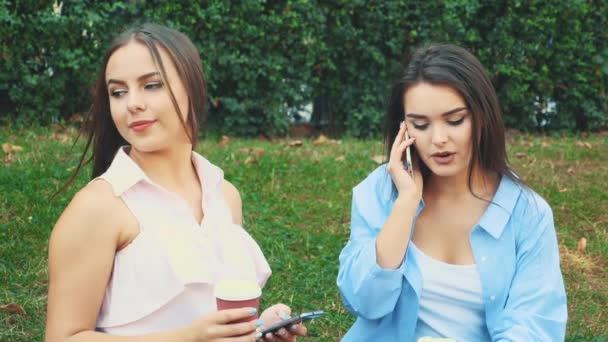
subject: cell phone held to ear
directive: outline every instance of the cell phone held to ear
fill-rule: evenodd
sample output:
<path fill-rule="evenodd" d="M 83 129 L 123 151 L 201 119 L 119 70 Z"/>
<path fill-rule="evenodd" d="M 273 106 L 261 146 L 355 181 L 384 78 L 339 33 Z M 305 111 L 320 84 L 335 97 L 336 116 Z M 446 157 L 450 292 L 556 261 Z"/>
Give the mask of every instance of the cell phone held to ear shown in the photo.
<path fill-rule="evenodd" d="M 317 311 L 309 312 L 301 314 L 279 322 L 269 327 L 262 330 L 258 335 L 259 336 L 255 341 L 263 341 L 265 336 L 269 333 L 273 333 L 273 334 L 282 328 L 287 328 L 292 325 L 311 320 L 320 317 L 325 314 L 323 310 L 319 310 Z"/>
<path fill-rule="evenodd" d="M 412 146 L 408 146 L 407 145 L 406 150 L 405 166 L 411 178 L 412 176 L 413 178 L 413 170 L 411 154 L 410 147 Z M 409 141 L 410 137 L 408 132 L 406 129 L 405 135 L 405 139 Z"/>

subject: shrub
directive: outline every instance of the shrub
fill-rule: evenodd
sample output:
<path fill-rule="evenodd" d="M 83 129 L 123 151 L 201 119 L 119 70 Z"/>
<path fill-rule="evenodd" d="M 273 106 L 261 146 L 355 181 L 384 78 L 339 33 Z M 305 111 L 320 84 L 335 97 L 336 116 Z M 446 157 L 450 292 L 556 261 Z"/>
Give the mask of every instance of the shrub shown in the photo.
<path fill-rule="evenodd" d="M 2 116 L 24 123 L 64 120 L 73 114 L 87 110 L 89 85 L 96 76 L 104 49 L 113 35 L 137 21 L 153 21 L 169 25 L 186 33 L 200 49 L 209 84 L 210 106 L 210 123 L 224 133 L 246 136 L 285 134 L 289 129 L 288 111 L 313 101 L 319 105 L 313 116 L 315 123 L 336 134 L 345 132 L 358 138 L 379 134 L 389 89 L 400 68 L 400 61 L 416 47 L 430 42 L 447 41 L 466 47 L 476 54 L 487 68 L 498 91 L 508 126 L 526 130 L 597 129 L 608 127 L 608 103 L 606 96 L 608 63 L 608 4 L 600 1 L 490 1 L 466 0 L 411 2 L 395 1 L 246 0 L 235 2 L 213 0 L 201 5 L 195 2 L 135 1 L 100 2 L 89 0 L 66 2 L 0 0 L 0 103 L 9 101 L 11 110 Z"/>

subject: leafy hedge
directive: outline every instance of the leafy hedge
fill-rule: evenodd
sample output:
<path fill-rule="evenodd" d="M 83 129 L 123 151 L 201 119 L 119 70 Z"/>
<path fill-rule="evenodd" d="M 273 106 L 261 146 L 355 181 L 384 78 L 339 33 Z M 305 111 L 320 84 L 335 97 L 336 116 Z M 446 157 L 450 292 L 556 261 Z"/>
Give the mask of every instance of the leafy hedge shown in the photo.
<path fill-rule="evenodd" d="M 534 130 L 572 129 L 585 130 L 608 127 L 608 3 L 601 1 L 564 0 L 542 1 L 498 1 L 465 0 L 410 2 L 405 1 L 317 0 L 256 0 L 232 1 L 212 0 L 204 3 L 143 0 L 104 2 L 88 0 L 56 2 L 30 0 L 14 1 L 0 0 L 0 103 L 9 103 L 1 115 L 11 121 L 25 123 L 63 120 L 87 108 L 89 87 L 97 72 L 104 48 L 112 36 L 136 21 L 152 21 L 167 24 L 186 33 L 200 49 L 210 88 L 210 120 L 223 132 L 240 135 L 278 135 L 286 133 L 289 127 L 288 110 L 312 101 L 317 104 L 313 121 L 336 133 L 346 132 L 355 136 L 369 136 L 379 133 L 388 91 L 404 57 L 419 45 L 434 41 L 450 41 L 472 50 L 487 68 L 500 95 L 508 125 L 515 128 Z"/>

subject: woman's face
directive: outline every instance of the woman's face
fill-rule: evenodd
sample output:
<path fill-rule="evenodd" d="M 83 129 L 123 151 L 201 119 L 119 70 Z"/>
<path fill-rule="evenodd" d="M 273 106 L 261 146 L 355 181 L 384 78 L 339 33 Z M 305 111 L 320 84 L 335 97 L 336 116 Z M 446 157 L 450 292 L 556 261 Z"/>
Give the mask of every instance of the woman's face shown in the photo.
<path fill-rule="evenodd" d="M 141 43 L 133 41 L 116 50 L 109 59 L 106 68 L 106 82 L 110 105 L 111 116 L 118 131 L 125 140 L 135 149 L 142 152 L 154 152 L 166 149 L 174 144 L 190 144 L 190 140 L 177 114 L 170 97 L 169 90 L 164 82 L 148 48 Z M 166 52 L 159 48 L 159 53 L 166 72 L 167 81 L 174 94 L 181 112 L 185 121 L 188 112 L 189 102 L 188 94 L 177 72 L 175 66 Z"/>
<path fill-rule="evenodd" d="M 404 95 L 405 118 L 410 136 L 415 138 L 415 146 L 419 156 L 424 163 L 435 176 L 446 177 L 460 176 L 467 174 L 472 152 L 472 117 L 462 96 L 454 89 L 448 86 L 420 83 L 409 88 Z"/>

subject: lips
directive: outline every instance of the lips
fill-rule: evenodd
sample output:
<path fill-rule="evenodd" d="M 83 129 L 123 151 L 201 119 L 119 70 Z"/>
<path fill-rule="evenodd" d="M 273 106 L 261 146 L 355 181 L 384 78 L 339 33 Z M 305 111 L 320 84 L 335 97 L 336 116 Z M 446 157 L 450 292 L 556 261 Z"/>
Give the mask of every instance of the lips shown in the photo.
<path fill-rule="evenodd" d="M 444 165 L 447 164 L 451 163 L 454 159 L 455 152 L 444 151 L 442 152 L 437 152 L 432 154 L 431 156 L 434 161 L 438 164 Z"/>
<path fill-rule="evenodd" d="M 129 128 L 133 130 L 134 131 L 139 132 L 143 131 L 152 125 L 157 121 L 155 120 L 139 120 L 129 124 Z"/>

